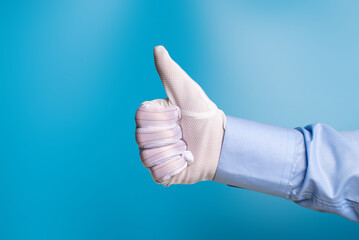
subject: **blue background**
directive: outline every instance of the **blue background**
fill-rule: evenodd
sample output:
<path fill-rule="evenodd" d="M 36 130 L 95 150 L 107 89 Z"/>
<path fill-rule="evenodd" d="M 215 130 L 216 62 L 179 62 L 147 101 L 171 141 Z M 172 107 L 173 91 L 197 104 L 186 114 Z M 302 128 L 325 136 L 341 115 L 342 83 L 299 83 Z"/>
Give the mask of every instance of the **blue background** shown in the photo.
<path fill-rule="evenodd" d="M 190 186 L 173 186 L 165 188 L 153 182 L 148 171 L 142 167 L 134 137 L 134 113 L 142 101 L 166 97 L 154 67 L 152 52 L 155 45 L 163 44 L 173 57 L 204 89 L 210 97 L 226 114 L 267 123 L 288 127 L 295 127 L 317 122 L 327 123 L 339 130 L 359 129 L 358 95 L 359 79 L 359 6 L 358 1 L 163 1 L 67 0 L 62 1 L 2 1 L 0 5 L 0 225 L 0 239 L 215 239 L 224 238 L 249 239 L 356 239 L 359 232 L 358 224 L 337 216 L 308 210 L 283 199 L 229 187 L 218 183 L 203 182 Z"/>

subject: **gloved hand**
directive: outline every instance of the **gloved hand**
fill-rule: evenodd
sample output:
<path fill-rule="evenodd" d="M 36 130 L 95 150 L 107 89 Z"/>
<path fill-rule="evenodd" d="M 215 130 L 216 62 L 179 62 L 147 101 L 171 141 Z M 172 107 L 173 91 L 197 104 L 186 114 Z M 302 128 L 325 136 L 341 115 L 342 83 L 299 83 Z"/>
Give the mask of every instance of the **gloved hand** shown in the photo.
<path fill-rule="evenodd" d="M 136 140 L 139 146 L 141 159 L 145 167 L 149 168 L 153 178 L 156 182 L 168 186 L 172 184 L 190 184 L 206 180 L 213 180 L 217 169 L 224 134 L 226 118 L 224 113 L 210 100 L 198 84 L 189 77 L 171 58 L 166 50 L 163 46 L 157 46 L 154 50 L 154 56 L 156 68 L 167 94 L 168 98 L 144 102 L 137 110 L 135 118 L 137 126 L 136 131 Z"/>

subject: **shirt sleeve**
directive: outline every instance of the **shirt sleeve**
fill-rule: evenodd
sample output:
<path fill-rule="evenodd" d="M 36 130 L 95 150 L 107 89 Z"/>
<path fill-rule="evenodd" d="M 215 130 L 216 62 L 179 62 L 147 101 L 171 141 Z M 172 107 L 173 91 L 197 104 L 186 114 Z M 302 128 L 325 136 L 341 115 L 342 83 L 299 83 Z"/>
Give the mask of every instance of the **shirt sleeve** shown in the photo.
<path fill-rule="evenodd" d="M 346 131 L 340 132 L 325 124 L 313 124 L 302 128 L 290 129 L 227 116 L 227 123 L 219 163 L 214 181 L 223 183 L 233 186 L 265 193 L 291 200 L 304 207 L 323 212 L 333 213 L 359 223 L 359 131 Z"/>

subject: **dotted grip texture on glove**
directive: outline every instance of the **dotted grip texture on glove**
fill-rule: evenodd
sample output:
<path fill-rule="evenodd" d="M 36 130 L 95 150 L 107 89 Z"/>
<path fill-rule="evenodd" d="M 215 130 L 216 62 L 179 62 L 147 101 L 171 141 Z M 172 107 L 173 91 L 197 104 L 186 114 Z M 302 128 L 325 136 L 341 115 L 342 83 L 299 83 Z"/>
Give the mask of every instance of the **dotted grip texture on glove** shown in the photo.
<path fill-rule="evenodd" d="M 154 180 L 158 183 L 168 186 L 172 184 L 190 184 L 206 180 L 213 180 L 217 169 L 224 134 L 226 118 L 224 113 L 210 100 L 199 85 L 194 81 L 173 61 L 164 47 L 158 46 L 154 50 L 155 65 L 168 97 L 165 99 L 158 99 L 151 101 L 147 101 L 141 104 L 136 113 L 136 140 L 140 149 L 140 156 L 144 166 L 149 169 Z"/>

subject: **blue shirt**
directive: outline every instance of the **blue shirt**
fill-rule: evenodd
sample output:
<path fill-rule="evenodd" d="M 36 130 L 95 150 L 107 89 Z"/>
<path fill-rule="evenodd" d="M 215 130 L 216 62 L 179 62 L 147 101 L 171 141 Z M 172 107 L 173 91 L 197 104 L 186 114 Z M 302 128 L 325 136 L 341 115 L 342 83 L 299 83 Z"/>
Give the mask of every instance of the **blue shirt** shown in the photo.
<path fill-rule="evenodd" d="M 218 167 L 214 181 L 238 187 L 265 193 L 291 200 L 304 207 L 319 211 L 337 214 L 359 223 L 359 131 L 338 131 L 325 124 L 315 124 L 300 128 L 292 129 L 279 127 L 227 116 L 227 123 Z"/>

